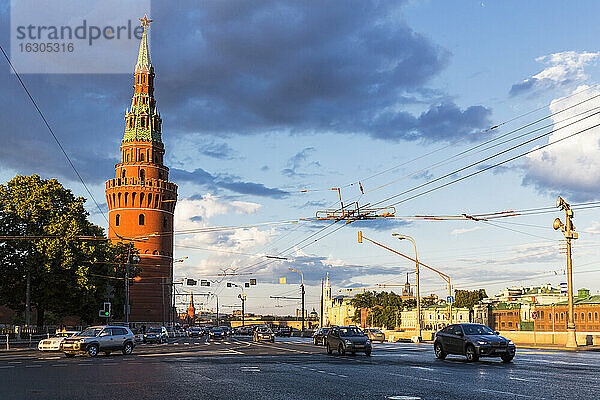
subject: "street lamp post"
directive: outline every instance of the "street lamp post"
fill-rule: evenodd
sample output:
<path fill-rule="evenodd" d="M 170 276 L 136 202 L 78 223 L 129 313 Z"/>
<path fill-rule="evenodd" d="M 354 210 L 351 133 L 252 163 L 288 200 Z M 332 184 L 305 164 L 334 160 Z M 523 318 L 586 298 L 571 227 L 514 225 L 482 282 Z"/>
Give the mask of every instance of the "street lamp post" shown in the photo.
<path fill-rule="evenodd" d="M 234 283 L 229 283 L 229 285 L 234 286 L 241 289 L 241 294 L 237 295 L 239 296 L 237 297 L 241 299 L 241 303 L 242 309 L 241 308 L 242 316 L 242 327 L 245 326 L 245 316 L 244 318 L 245 310 L 245 304 L 246 296 L 244 291 L 244 287 L 236 284 Z"/>
<path fill-rule="evenodd" d="M 576 329 L 574 321 L 574 310 L 572 266 L 571 240 L 578 239 L 578 233 L 575 232 L 575 228 L 572 221 L 574 214 L 570 207 L 570 205 L 559 196 L 556 204 L 557 208 L 560 208 L 565 211 L 566 217 L 566 222 L 564 225 L 559 218 L 554 219 L 553 228 L 556 230 L 561 229 L 566 239 L 567 255 L 567 277 L 568 299 L 569 312 L 568 315 L 566 347 L 573 348 L 577 348 L 576 333 Z"/>
<path fill-rule="evenodd" d="M 417 248 L 415 240 L 411 236 L 398 234 L 393 232 L 392 235 L 398 237 L 398 239 L 403 240 L 405 239 L 411 241 L 414 247 L 415 253 L 416 275 L 416 292 L 417 314 L 418 340 L 420 341 L 422 336 L 422 319 L 421 310 L 420 287 L 420 283 L 419 266 Z"/>
<path fill-rule="evenodd" d="M 303 280 L 303 273 L 294 269 L 290 267 L 289 268 L 291 271 L 299 274 L 301 278 L 301 296 L 302 300 L 301 313 L 302 329 L 302 333 L 304 332 L 305 328 L 305 316 L 304 318 L 305 310 L 304 312 L 305 306 L 305 292 Z"/>
<path fill-rule="evenodd" d="M 358 231 L 358 242 L 362 244 L 363 239 L 368 241 L 376 245 L 394 253 L 416 263 L 421 266 L 433 271 L 440 275 L 448 284 L 449 295 L 452 296 L 452 289 L 451 280 L 449 276 L 436 269 L 425 264 L 417 260 L 397 251 L 375 241 L 368 238 L 362 234 L 362 231 Z M 449 302 L 449 323 L 452 323 L 451 305 Z"/>

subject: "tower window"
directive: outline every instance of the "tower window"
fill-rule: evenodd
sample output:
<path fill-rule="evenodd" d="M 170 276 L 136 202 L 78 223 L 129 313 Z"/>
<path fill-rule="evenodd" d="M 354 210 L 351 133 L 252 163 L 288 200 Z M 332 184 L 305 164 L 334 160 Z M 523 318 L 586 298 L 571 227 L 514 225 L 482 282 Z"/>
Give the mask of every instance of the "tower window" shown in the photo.
<path fill-rule="evenodd" d="M 146 170 L 142 169 L 140 171 L 140 176 L 141 184 L 144 185 L 145 181 L 145 171 Z M 143 155 L 142 153 L 142 157 L 143 159 Z"/>
<path fill-rule="evenodd" d="M 115 221 L 115 226 L 119 226 L 120 224 L 120 214 L 116 214 Z"/>
<path fill-rule="evenodd" d="M 139 214 L 139 225 L 145 225 L 145 215 L 143 214 Z"/>
<path fill-rule="evenodd" d="M 144 159 L 145 157 L 143 152 L 141 152 L 140 155 L 140 161 L 145 161 Z"/>
<path fill-rule="evenodd" d="M 165 216 L 163 219 L 163 228 L 167 228 L 168 224 L 167 218 Z"/>
<path fill-rule="evenodd" d="M 126 172 L 124 168 L 122 171 L 122 178 L 125 178 Z"/>

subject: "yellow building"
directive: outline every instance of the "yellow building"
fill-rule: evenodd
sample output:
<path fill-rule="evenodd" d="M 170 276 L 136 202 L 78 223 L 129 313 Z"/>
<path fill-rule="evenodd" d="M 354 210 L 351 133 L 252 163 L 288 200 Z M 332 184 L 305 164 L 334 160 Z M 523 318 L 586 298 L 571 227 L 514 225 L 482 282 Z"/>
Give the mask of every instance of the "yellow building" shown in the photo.
<path fill-rule="evenodd" d="M 328 319 L 329 325 L 336 325 L 340 326 L 353 325 L 357 325 L 351 320 L 354 316 L 355 311 L 355 307 L 351 303 L 352 297 L 348 296 L 344 296 L 340 295 L 334 297 L 328 301 Z"/>
<path fill-rule="evenodd" d="M 449 324 L 448 317 L 448 308 L 444 305 L 437 305 L 424 308 L 421 309 L 422 319 L 422 329 L 427 330 L 437 330 L 441 329 Z M 417 326 L 416 309 L 412 309 L 408 310 L 405 310 L 400 313 L 400 329 L 409 330 L 416 330 Z M 470 310 L 467 308 L 452 308 L 452 323 L 466 323 L 470 322 Z"/>

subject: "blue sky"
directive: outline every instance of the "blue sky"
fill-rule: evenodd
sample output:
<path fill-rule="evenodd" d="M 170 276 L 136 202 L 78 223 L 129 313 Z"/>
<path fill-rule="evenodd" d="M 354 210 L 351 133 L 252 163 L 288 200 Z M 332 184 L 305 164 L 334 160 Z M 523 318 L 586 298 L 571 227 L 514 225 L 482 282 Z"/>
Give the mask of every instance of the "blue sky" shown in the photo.
<path fill-rule="evenodd" d="M 362 197 L 356 184 L 342 189 L 345 202 L 375 203 L 507 148 L 509 144 L 434 168 L 434 164 L 471 147 L 595 95 L 599 92 L 597 3 L 493 1 L 362 1 L 339 2 L 269 1 L 152 2 L 151 52 L 156 74 L 156 95 L 163 120 L 163 133 L 172 180 L 180 187 L 176 230 L 236 224 L 247 224 L 304 218 L 337 202 L 337 193 L 329 189 L 360 181 L 366 193 Z M 392 231 L 412 235 L 418 242 L 420 260 L 451 275 L 456 289 L 485 287 L 490 295 L 507 286 L 563 282 L 564 256 L 557 251 L 560 235 L 549 227 L 558 213 L 500 221 L 497 226 L 469 221 L 422 221 L 408 218 L 346 226 L 303 249 L 324 224 L 310 223 L 266 226 L 215 233 L 176 236 L 176 257 L 190 257 L 175 269 L 177 277 L 215 278 L 221 268 L 239 268 L 254 274 L 260 285 L 249 290 L 248 311 L 290 313 L 297 306 L 291 302 L 274 303 L 268 296 L 298 291 L 297 278 L 287 270 L 290 265 L 305 271 L 309 306 L 317 308 L 321 277 L 329 271 L 335 292 L 344 287 L 403 282 L 412 265 L 367 243 L 358 246 L 355 234 L 360 227 L 368 237 L 412 254 L 410 244 L 391 238 Z M 573 203 L 597 200 L 600 175 L 599 133 L 597 128 L 532 155 L 398 205 L 396 215 L 478 213 L 552 206 L 558 193 Z M 99 201 L 104 202 L 103 182 L 113 176 L 123 129 L 123 114 L 131 96 L 132 75 L 27 75 L 23 77 Z M 86 195 L 5 64 L 0 67 L 0 108 L 2 147 L 0 151 L 0 176 L 6 181 L 17 173 L 56 177 L 79 194 Z M 593 209 L 576 212 L 575 224 L 581 236 L 575 251 L 575 286 L 600 290 L 600 280 L 594 271 L 600 227 L 600 215 Z M 9 40 L 9 9 L 5 0 L 0 2 L 0 39 L 5 48 Z M 422 293 L 447 293 L 439 277 L 424 272 Z M 599 105 L 597 99 L 546 122 L 561 126 L 560 120 Z M 235 292 L 220 285 L 221 304 L 237 304 Z M 548 143 L 544 137 L 485 165 Z M 289 260 L 254 266 L 266 254 L 284 254 Z M 538 111 L 484 134 L 476 133 L 540 107 Z M 577 130 L 569 126 L 551 137 L 557 140 Z M 105 226 L 104 220 L 87 201 L 95 223 Z M 442 150 L 411 163 L 407 161 L 447 146 Z M 288 276 L 288 285 L 276 285 L 279 276 Z M 132 71 L 137 54 L 131 54 Z"/>

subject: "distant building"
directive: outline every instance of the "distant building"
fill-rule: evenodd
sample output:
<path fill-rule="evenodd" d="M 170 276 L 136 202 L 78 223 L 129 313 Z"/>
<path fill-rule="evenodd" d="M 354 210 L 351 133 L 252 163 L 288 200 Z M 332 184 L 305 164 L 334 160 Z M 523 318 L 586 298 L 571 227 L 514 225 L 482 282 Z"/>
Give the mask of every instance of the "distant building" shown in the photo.
<path fill-rule="evenodd" d="M 421 315 L 422 329 L 427 330 L 437 330 L 441 329 L 449 324 L 448 315 L 448 307 L 444 305 L 436 305 L 432 306 L 421 308 Z M 418 326 L 417 323 L 417 314 L 416 309 L 408 309 L 400 312 L 400 329 L 409 330 L 416 330 Z M 452 308 L 452 323 L 461 323 L 470 322 L 470 310 L 467 308 Z"/>
<path fill-rule="evenodd" d="M 503 302 L 492 307 L 493 322 L 493 326 L 489 326 L 493 329 L 500 331 L 516 331 L 521 330 L 521 304 L 517 303 L 508 303 Z"/>
<path fill-rule="evenodd" d="M 574 300 L 574 321 L 577 332 L 600 332 L 600 295 L 590 296 L 588 290 L 584 289 L 578 292 L 578 296 Z M 538 315 L 534 322 L 536 331 L 555 332 L 565 332 L 567 325 L 569 308 L 568 301 L 558 303 L 549 305 L 538 305 L 534 308 Z"/>
<path fill-rule="evenodd" d="M 351 303 L 352 297 L 340 295 L 335 297 L 331 299 L 328 309 L 328 321 L 330 325 L 356 325 L 352 320 L 355 313 L 355 307 Z"/>
<path fill-rule="evenodd" d="M 190 324 L 194 324 L 195 322 L 196 312 L 195 307 L 193 301 L 193 293 L 191 293 L 190 304 L 187 309 L 187 322 Z"/>
<path fill-rule="evenodd" d="M 493 297 L 485 299 L 486 302 L 497 303 L 505 302 L 504 303 L 528 301 L 528 302 L 540 304 L 549 304 L 556 303 L 567 300 L 567 293 L 561 293 L 561 289 L 552 287 L 550 283 L 542 286 L 532 287 L 515 287 L 507 288 L 500 293 Z"/>
<path fill-rule="evenodd" d="M 409 275 L 407 272 L 406 277 L 406 282 L 402 291 L 401 299 L 404 301 L 407 300 L 416 298 L 413 293 L 413 291 L 409 282 Z"/>

